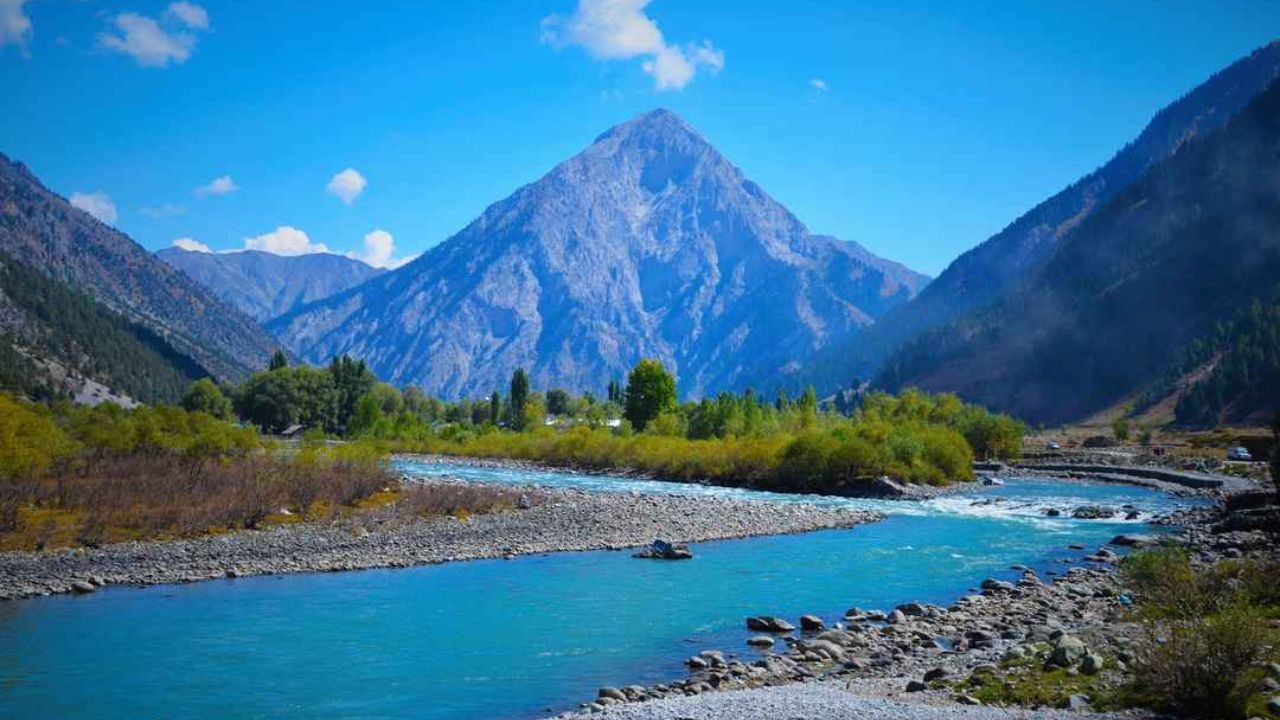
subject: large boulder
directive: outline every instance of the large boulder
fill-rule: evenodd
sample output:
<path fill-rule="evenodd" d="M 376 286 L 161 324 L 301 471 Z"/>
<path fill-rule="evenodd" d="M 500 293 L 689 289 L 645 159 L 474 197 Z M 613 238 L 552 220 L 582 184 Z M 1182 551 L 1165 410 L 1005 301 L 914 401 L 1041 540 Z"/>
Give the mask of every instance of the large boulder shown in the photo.
<path fill-rule="evenodd" d="M 756 616 L 747 618 L 746 625 L 749 630 L 760 632 L 764 632 L 785 633 L 794 631 L 795 627 L 784 619 L 771 616 Z"/>
<path fill-rule="evenodd" d="M 1073 667 L 1087 655 L 1088 649 L 1084 642 L 1077 637 L 1064 634 L 1055 640 L 1049 657 L 1048 664 L 1054 666 L 1065 668 Z"/>
<path fill-rule="evenodd" d="M 804 615 L 799 618 L 801 629 L 805 631 L 816 631 L 824 628 L 824 623 L 820 618 L 814 615 Z"/>
<path fill-rule="evenodd" d="M 691 559 L 693 555 L 687 546 L 674 544 L 656 538 L 651 545 L 635 553 L 632 557 L 646 559 L 653 559 L 676 560 Z"/>

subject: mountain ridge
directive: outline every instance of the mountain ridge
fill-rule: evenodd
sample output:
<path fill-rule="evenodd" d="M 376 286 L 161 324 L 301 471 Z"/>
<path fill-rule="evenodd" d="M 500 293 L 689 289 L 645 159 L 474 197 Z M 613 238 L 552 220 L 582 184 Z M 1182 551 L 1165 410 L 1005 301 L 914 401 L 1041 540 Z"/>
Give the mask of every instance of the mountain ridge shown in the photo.
<path fill-rule="evenodd" d="M 353 258 L 330 253 L 316 253 L 293 256 L 285 256 L 259 250 L 240 250 L 223 253 L 200 252 L 171 247 L 155 252 L 158 257 L 210 289 L 223 300 L 262 323 L 308 303 L 328 297 L 359 284 L 385 271 Z"/>
<path fill-rule="evenodd" d="M 640 115 L 601 134 L 586 149 L 489 207 L 462 230 L 410 264 L 329 299 L 308 305 L 268 324 L 297 353 L 316 362 L 342 351 L 366 359 L 381 376 L 453 397 L 487 393 L 505 384 L 514 367 L 529 366 L 535 384 L 597 391 L 641 357 L 656 357 L 676 370 L 682 392 L 695 395 L 730 387 L 752 372 L 751 363 L 778 369 L 905 301 L 927 281 L 924 276 L 887 261 L 872 264 L 862 246 L 814 234 L 711 146 L 698 132 L 669 110 L 660 109 Z"/>
<path fill-rule="evenodd" d="M 72 288 L 87 292 L 105 307 L 152 330 L 180 352 L 223 380 L 235 379 L 264 364 L 277 344 L 252 319 L 222 302 L 202 286 L 148 252 L 123 233 L 97 220 L 44 186 L 28 167 L 0 153 L 0 251 Z"/>
<path fill-rule="evenodd" d="M 891 312 L 873 327 L 815 357 L 803 375 L 825 389 L 842 386 L 855 377 L 872 377 L 899 346 L 922 333 L 990 303 L 1053 252 L 1053 247 L 1107 200 L 1137 180 L 1150 167 L 1173 154 L 1190 139 L 1217 129 L 1241 111 L 1280 74 L 1280 41 L 1273 41 L 1217 72 L 1174 101 L 1157 111 L 1139 134 L 1101 166 L 1016 218 L 999 232 L 959 256 L 912 301 Z"/>

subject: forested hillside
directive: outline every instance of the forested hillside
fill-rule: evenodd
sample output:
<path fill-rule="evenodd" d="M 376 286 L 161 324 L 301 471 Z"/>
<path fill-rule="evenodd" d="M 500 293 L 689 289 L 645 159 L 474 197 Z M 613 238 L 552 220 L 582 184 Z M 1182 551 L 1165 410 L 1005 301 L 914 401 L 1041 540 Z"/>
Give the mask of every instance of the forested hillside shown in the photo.
<path fill-rule="evenodd" d="M 0 154 L 0 251 L 70 286 L 93 296 L 96 301 L 134 322 L 145 326 L 222 379 L 237 378 L 262 365 L 275 347 L 275 341 L 245 314 L 223 303 L 213 293 L 157 258 L 122 233 L 101 222 L 43 186 L 27 167 Z"/>
<path fill-rule="evenodd" d="M 968 399 L 1036 421 L 1055 422 L 1077 419 L 1111 405 L 1155 380 L 1173 361 L 1179 350 L 1258 298 L 1271 296 L 1280 262 L 1280 146 L 1280 86 L 1273 84 L 1247 110 L 1218 132 L 1192 140 L 1087 219 L 1028 277 L 993 305 L 920 338 L 895 356 L 878 381 L 887 388 L 917 385 L 925 389 L 955 391 Z M 1225 364 L 1223 382 L 1233 378 Z"/>
<path fill-rule="evenodd" d="M 992 237 L 958 257 L 912 301 L 890 311 L 874 325 L 843 342 L 831 344 L 808 361 L 810 366 L 799 375 L 826 391 L 845 386 L 855 377 L 872 377 L 882 368 L 894 351 L 921 334 L 996 301 L 1047 258 L 1089 218 L 1115 196 L 1193 139 L 1212 133 L 1233 118 L 1280 75 L 1280 42 L 1272 42 L 1220 71 L 1181 98 L 1159 111 L 1141 133 L 1103 166 L 1037 205 Z"/>
<path fill-rule="evenodd" d="M 174 349 L 155 333 L 112 312 L 86 294 L 70 288 L 0 253 L 0 389 L 38 397 L 58 396 L 78 385 L 74 378 L 66 378 L 66 371 L 93 379 L 119 393 L 147 403 L 177 402 L 192 380 L 209 375 L 199 364 Z"/>
<path fill-rule="evenodd" d="M 1267 302 L 1256 301 L 1247 308 L 1239 311 L 1229 320 L 1218 324 L 1209 335 L 1197 340 L 1184 350 L 1163 377 L 1143 397 L 1145 405 L 1181 390 L 1176 406 L 1176 420 L 1180 425 L 1211 426 L 1226 422 L 1267 421 L 1280 410 L 1280 295 Z"/>

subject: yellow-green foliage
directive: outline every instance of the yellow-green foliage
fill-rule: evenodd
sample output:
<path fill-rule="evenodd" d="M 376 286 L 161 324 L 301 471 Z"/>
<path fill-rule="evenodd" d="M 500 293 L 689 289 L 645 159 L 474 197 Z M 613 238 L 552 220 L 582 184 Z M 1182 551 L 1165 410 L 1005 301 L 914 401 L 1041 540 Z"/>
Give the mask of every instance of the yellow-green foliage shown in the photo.
<path fill-rule="evenodd" d="M 73 448 L 69 439 L 58 427 L 47 408 L 14 398 L 6 394 L 0 394 L 0 480 L 7 479 L 12 480 L 33 476 L 46 472 L 54 462 L 67 456 Z"/>

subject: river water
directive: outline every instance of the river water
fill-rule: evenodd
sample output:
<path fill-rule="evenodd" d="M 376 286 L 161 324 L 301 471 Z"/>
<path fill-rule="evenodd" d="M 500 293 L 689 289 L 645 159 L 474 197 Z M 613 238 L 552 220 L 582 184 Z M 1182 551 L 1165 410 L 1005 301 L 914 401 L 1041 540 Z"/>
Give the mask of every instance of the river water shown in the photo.
<path fill-rule="evenodd" d="M 821 498 L 817 502 L 887 510 L 888 520 L 854 529 L 696 544 L 694 560 L 675 563 L 637 561 L 624 552 L 567 553 L 393 570 L 263 577 L 148 588 L 108 588 L 88 596 L 64 596 L 0 603 L 0 718 L 528 718 L 571 708 L 602 685 L 656 682 L 683 676 L 682 658 L 712 647 L 751 657 L 742 620 L 748 614 L 818 614 L 833 622 L 850 606 L 886 609 L 908 600 L 948 603 L 987 576 L 1016 579 L 1009 565 L 1021 562 L 1044 572 L 1065 570 L 1087 553 L 1068 549 L 1069 543 L 1084 543 L 1090 552 L 1119 532 L 1147 531 L 1139 522 L 1075 520 L 1043 517 L 1042 508 L 1101 504 L 1158 513 L 1193 502 L 1143 488 L 1024 480 L 916 504 Z M 608 491 L 715 494 L 758 497 L 778 502 L 814 501 L 808 497 L 551 472 L 478 468 L 402 460 L 403 471 L 424 476 L 451 475 L 477 482 L 530 483 Z"/>

